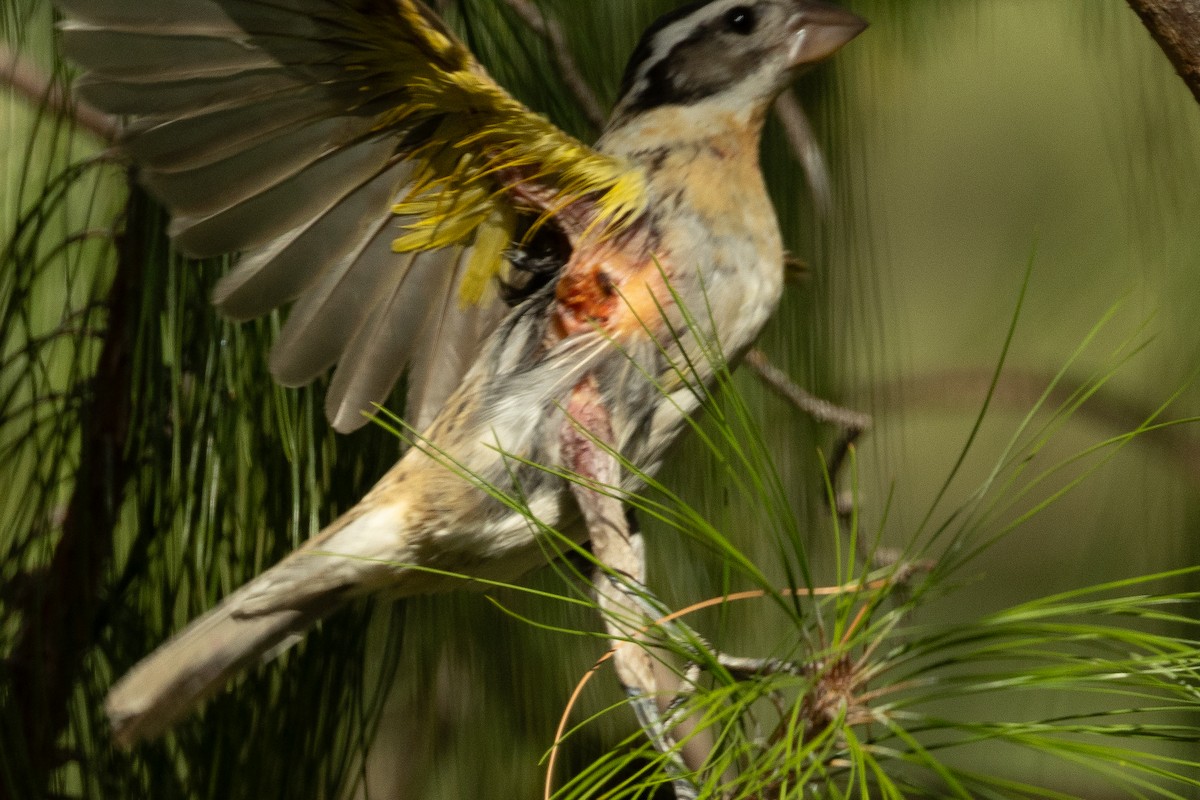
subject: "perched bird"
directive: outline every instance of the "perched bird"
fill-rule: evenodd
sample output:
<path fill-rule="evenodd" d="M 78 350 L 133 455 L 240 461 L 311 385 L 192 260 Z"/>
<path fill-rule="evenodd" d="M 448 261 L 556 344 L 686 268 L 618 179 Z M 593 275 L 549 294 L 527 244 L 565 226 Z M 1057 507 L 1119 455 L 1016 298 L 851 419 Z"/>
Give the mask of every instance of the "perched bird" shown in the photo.
<path fill-rule="evenodd" d="M 303 384 L 336 364 L 326 411 L 336 429 L 353 430 L 408 370 L 407 414 L 418 441 L 361 501 L 298 550 L 244 586 L 143 660 L 113 687 L 106 705 L 118 739 L 127 743 L 162 732 L 235 674 L 355 597 L 375 590 L 407 595 L 452 589 L 461 583 L 427 569 L 509 581 L 542 562 L 552 545 L 530 516 L 584 540 L 588 534 L 561 468 L 587 474 L 587 465 L 564 450 L 580 416 L 625 460 L 652 474 L 720 363 L 734 361 L 748 348 L 779 301 L 784 268 L 780 232 L 759 166 L 759 138 L 770 104 L 802 68 L 829 56 L 866 26 L 856 15 L 817 0 L 701 0 L 669 13 L 648 29 L 630 59 L 615 108 L 592 148 L 573 139 L 505 93 L 429 8 L 411 0 L 60 0 L 66 52 L 87 70 L 78 89 L 94 106 L 129 119 L 121 143 L 146 185 L 172 212 L 171 236 L 179 250 L 198 256 L 240 251 L 240 260 L 214 291 L 217 307 L 234 318 L 250 318 L 295 300 L 270 358 L 271 372 L 285 385 Z M 626 470 L 621 488 L 636 489 L 637 476 Z M 498 494 L 518 496 L 528 508 L 516 509 Z"/>

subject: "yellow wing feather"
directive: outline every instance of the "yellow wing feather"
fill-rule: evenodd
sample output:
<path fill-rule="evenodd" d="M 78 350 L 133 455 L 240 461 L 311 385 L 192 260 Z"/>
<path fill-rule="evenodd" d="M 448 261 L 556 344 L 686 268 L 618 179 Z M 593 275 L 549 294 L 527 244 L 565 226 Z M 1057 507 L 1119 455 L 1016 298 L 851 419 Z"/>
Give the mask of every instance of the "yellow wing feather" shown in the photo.
<path fill-rule="evenodd" d="M 172 236 L 178 247 L 198 257 L 240 251 L 236 268 L 215 287 L 214 301 L 232 317 L 249 318 L 296 300 L 269 362 L 276 377 L 287 385 L 305 383 L 337 364 L 327 408 L 334 425 L 345 431 L 363 424 L 362 411 L 385 399 L 403 364 L 442 387 L 468 367 L 471 342 L 498 324 L 505 310 L 494 283 L 514 234 L 519 207 L 545 217 L 583 200 L 586 223 L 610 231 L 639 216 L 646 205 L 640 173 L 568 136 L 505 92 L 435 14 L 416 0 L 55 0 L 64 16 L 63 41 L 68 54 L 88 71 L 77 88 L 93 105 L 130 120 L 122 143 L 150 188 L 172 212 Z M 411 393 L 424 405 L 407 411 L 412 419 L 427 418 L 440 397 L 418 386 Z"/>
<path fill-rule="evenodd" d="M 409 156 L 423 162 L 424 169 L 406 197 L 392 209 L 397 214 L 421 218 L 393 243 L 398 252 L 462 244 L 487 219 L 494 218 L 498 206 L 509 201 L 495 177 L 514 171 L 554 191 L 550 209 L 562 207 L 587 197 L 595 204 L 596 224 L 616 227 L 640 215 L 646 203 L 641 175 L 619 158 L 599 153 L 559 129 L 542 116 L 531 111 L 495 83 L 466 47 L 444 29 L 434 14 L 415 0 L 397 0 L 398 19 L 407 25 L 400 31 L 377 25 L 361 32 L 378 46 L 364 52 L 378 54 L 371 73 L 388 70 L 404 100 L 379 118 L 378 127 L 411 130 L 434 121 L 436 128 Z"/>

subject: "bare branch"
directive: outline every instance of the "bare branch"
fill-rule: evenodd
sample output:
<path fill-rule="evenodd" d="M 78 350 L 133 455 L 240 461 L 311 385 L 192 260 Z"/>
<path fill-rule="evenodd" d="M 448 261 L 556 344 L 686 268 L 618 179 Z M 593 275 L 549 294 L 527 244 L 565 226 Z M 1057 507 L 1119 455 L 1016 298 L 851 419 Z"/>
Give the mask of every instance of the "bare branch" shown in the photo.
<path fill-rule="evenodd" d="M 560 70 L 562 78 L 589 120 L 597 128 L 603 128 L 607 115 L 602 105 L 585 79 L 573 57 L 562 26 L 555 20 L 549 18 L 529 0 L 505 0 L 508 6 L 514 10 L 524 23 L 547 43 Z"/>
<path fill-rule="evenodd" d="M 53 79 L 49 74 L 0 42 L 0 86 L 6 86 L 18 96 L 27 100 L 73 122 L 79 128 L 85 130 L 107 141 L 114 139 L 118 132 L 117 120 L 85 103 L 73 100 Z"/>
<path fill-rule="evenodd" d="M 802 412 L 817 421 L 839 427 L 842 431 L 831 450 L 827 463 L 828 473 L 835 487 L 838 485 L 841 471 L 847 457 L 860 436 L 872 427 L 872 419 L 869 414 L 842 407 L 811 394 L 800 387 L 782 370 L 771 363 L 765 353 L 756 348 L 749 351 L 744 358 L 747 367 L 753 371 L 766 386 L 774 391 Z M 853 497 L 848 493 L 838 492 L 833 499 L 834 509 L 841 517 L 849 517 L 853 510 Z"/>
<path fill-rule="evenodd" d="M 1149 31 L 1174 66 L 1180 76 L 1191 90 L 1196 100 L 1200 103 L 1200 5 L 1194 0 L 1128 0 L 1129 4 L 1142 20 Z"/>
<path fill-rule="evenodd" d="M 808 393 L 797 385 L 781 370 L 772 364 L 761 350 L 754 349 L 745 354 L 745 363 L 771 388 L 803 412 L 819 422 L 835 425 L 842 428 L 864 431 L 870 428 L 872 423 L 870 415 L 841 407 Z"/>

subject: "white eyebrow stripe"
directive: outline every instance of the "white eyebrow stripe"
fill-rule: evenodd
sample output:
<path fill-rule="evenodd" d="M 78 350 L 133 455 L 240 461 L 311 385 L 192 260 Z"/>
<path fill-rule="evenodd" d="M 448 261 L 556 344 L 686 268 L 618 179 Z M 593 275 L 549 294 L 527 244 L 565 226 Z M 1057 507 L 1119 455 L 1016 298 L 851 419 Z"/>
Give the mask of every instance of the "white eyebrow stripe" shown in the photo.
<path fill-rule="evenodd" d="M 651 52 L 638 66 L 636 77 L 632 84 L 630 95 L 636 95 L 646 87 L 650 70 L 669 56 L 674 49 L 691 35 L 699 25 L 710 22 L 725 11 L 738 5 L 750 5 L 744 0 L 717 0 L 697 9 L 691 14 L 672 23 L 655 34 Z"/>

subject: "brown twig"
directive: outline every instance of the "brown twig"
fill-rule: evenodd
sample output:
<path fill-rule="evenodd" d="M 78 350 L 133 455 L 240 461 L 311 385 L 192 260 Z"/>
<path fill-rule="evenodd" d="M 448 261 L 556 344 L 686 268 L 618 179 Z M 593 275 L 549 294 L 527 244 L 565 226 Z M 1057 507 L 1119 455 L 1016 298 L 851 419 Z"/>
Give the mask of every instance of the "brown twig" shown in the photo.
<path fill-rule="evenodd" d="M 766 355 L 760 349 L 752 349 L 746 355 L 744 361 L 767 385 L 803 412 L 817 421 L 860 432 L 871 428 L 872 420 L 868 414 L 841 407 L 808 393 L 793 382 L 782 370 L 770 363 Z"/>
<path fill-rule="evenodd" d="M 603 106 L 584 77 L 573 56 L 563 28 L 557 21 L 552 19 L 528 0 L 504 0 L 529 28 L 546 42 L 561 72 L 560 76 L 593 126 L 603 128 L 607 116 Z"/>
<path fill-rule="evenodd" d="M 785 372 L 771 363 L 762 351 L 756 348 L 746 354 L 744 362 L 766 385 L 803 413 L 820 422 L 836 426 L 841 429 L 841 433 L 834 444 L 827 462 L 827 468 L 833 487 L 837 489 L 842 468 L 848 455 L 860 436 L 872 427 L 872 417 L 868 414 L 839 406 L 811 394 L 795 384 Z M 835 509 L 843 518 L 851 513 L 853 499 L 837 493 L 834 498 Z"/>
<path fill-rule="evenodd" d="M 1200 103 L 1200 5 L 1194 0 L 1128 0 L 1129 4 L 1139 17 L 1174 66 L 1177 72 L 1192 92 L 1196 100 Z"/>
<path fill-rule="evenodd" d="M 26 98 L 31 102 L 73 122 L 79 128 L 90 132 L 107 141 L 114 139 L 119 129 L 115 118 L 70 97 L 50 75 L 0 42 L 0 85 L 8 86 L 16 95 Z"/>

